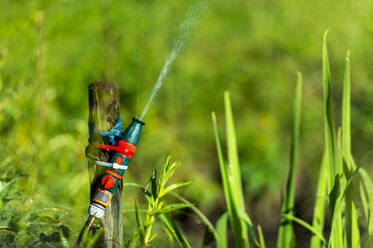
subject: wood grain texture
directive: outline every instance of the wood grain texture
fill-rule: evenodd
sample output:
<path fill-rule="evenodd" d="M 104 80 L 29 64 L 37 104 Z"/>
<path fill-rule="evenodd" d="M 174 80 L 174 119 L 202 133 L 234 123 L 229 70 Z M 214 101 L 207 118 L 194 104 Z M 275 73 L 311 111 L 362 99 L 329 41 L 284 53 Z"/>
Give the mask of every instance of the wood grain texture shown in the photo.
<path fill-rule="evenodd" d="M 105 83 L 97 81 L 89 86 L 89 124 L 90 128 L 89 139 L 89 144 L 109 144 L 107 137 L 103 137 L 97 130 L 106 131 L 115 126 L 120 117 L 120 98 L 118 85 L 113 83 Z M 106 210 L 105 214 L 101 221 L 101 224 L 105 230 L 99 241 L 95 247 L 112 248 L 123 247 L 122 240 L 123 233 L 122 226 L 121 201 L 121 194 L 123 186 L 121 183 L 115 192 L 110 204 Z M 88 146 L 86 150 L 86 154 L 87 158 L 90 158 L 88 164 L 91 186 L 91 198 L 94 191 L 94 185 L 97 178 L 103 174 L 106 169 L 105 167 L 95 165 L 93 161 L 96 160 L 107 162 L 111 159 L 109 152 Z"/>

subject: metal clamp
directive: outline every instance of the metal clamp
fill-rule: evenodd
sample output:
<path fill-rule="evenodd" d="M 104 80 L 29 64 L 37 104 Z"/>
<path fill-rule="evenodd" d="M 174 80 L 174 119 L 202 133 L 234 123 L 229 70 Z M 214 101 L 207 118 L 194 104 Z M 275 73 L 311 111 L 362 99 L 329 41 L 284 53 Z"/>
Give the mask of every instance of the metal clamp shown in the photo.
<path fill-rule="evenodd" d="M 96 165 L 98 165 L 108 167 L 115 169 L 127 170 L 128 166 L 118 165 L 120 164 L 115 163 L 111 163 L 100 161 L 95 161 Z"/>

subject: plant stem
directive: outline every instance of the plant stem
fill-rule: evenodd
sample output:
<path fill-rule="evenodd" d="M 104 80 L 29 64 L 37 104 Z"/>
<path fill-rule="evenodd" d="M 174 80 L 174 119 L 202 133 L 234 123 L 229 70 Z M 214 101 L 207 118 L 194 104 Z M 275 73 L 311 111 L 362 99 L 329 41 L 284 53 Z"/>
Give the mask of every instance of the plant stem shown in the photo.
<path fill-rule="evenodd" d="M 153 214 L 150 218 L 149 223 L 146 228 L 144 240 L 144 246 L 146 247 L 149 241 L 152 228 L 152 226 L 154 222 L 155 218 Z"/>
<path fill-rule="evenodd" d="M 147 223 L 145 224 L 146 228 L 144 238 L 144 243 L 143 241 L 144 247 L 148 247 L 147 246 L 150 241 L 150 237 L 153 223 L 154 223 L 155 219 L 155 213 L 158 207 L 159 199 L 157 199 L 159 198 L 155 199 L 154 203 L 149 202 L 148 206 L 148 210 L 146 220 Z"/>

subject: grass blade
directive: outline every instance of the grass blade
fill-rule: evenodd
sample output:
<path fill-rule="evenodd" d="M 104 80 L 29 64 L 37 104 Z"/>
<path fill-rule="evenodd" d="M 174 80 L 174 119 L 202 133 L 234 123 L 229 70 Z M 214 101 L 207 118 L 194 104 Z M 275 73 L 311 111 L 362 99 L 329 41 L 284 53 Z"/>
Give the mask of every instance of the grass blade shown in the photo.
<path fill-rule="evenodd" d="M 350 86 L 351 82 L 350 75 L 350 63 L 349 52 L 347 52 L 345 68 L 344 82 L 343 87 L 343 92 L 342 115 L 342 146 L 343 156 L 346 161 L 346 162 L 349 167 L 352 166 L 351 162 L 351 144 L 350 111 Z"/>
<path fill-rule="evenodd" d="M 315 235 L 324 243 L 326 243 L 326 241 L 322 234 L 319 232 L 309 224 L 301 219 L 296 217 L 292 215 L 290 215 L 284 214 L 283 216 L 297 223 L 307 229 Z"/>
<path fill-rule="evenodd" d="M 325 148 L 328 154 L 329 161 L 329 168 L 328 179 L 329 185 L 328 189 L 329 195 L 329 210 L 330 222 L 336 224 L 330 228 L 332 229 L 330 241 L 333 247 L 343 248 L 343 227 L 341 214 L 334 215 L 337 204 L 340 200 L 340 185 L 341 187 L 340 176 L 341 168 L 339 155 L 338 148 L 336 144 L 336 133 L 334 123 L 332 108 L 332 93 L 330 69 L 327 46 L 327 39 L 326 39 L 328 31 L 325 31 L 323 38 L 323 64 L 322 68 L 323 72 L 324 113 L 324 115 Z M 333 219 L 337 217 L 337 221 Z M 342 211 L 338 212 L 342 214 Z"/>
<path fill-rule="evenodd" d="M 217 234 L 219 238 L 217 241 L 217 248 L 226 248 L 228 247 L 227 238 L 227 228 L 228 216 L 227 212 L 224 212 L 219 218 L 217 222 L 216 227 Z"/>
<path fill-rule="evenodd" d="M 230 169 L 232 176 L 232 183 L 231 185 L 233 190 L 232 195 L 233 198 L 238 207 L 243 209 L 245 208 L 243 194 L 241 178 L 237 148 L 236 136 L 235 132 L 233 116 L 231 106 L 229 92 L 225 92 L 224 97 L 225 107 L 226 129 L 227 144 L 228 166 Z"/>
<path fill-rule="evenodd" d="M 332 108 L 331 82 L 330 69 L 326 39 L 328 31 L 325 31 L 323 39 L 323 56 L 322 60 L 323 80 L 324 109 L 324 129 L 325 145 L 329 160 L 328 165 L 329 163 L 329 173 L 328 177 L 329 185 L 329 194 L 332 189 L 334 185 L 334 178 L 337 173 L 335 166 L 336 148 L 336 136 L 333 117 Z"/>
<path fill-rule="evenodd" d="M 350 65 L 349 50 L 346 57 L 345 71 L 343 89 L 342 117 L 342 149 L 343 159 L 347 167 L 346 180 L 350 180 L 351 171 L 356 169 L 351 152 L 351 139 L 350 116 L 350 88 L 351 82 L 350 69 Z M 346 194 L 347 228 L 351 247 L 360 247 L 360 234 L 358 222 L 358 214 L 356 206 L 356 202 L 354 198 L 354 194 L 355 180 L 353 180 L 349 186 Z"/>
<path fill-rule="evenodd" d="M 229 92 L 225 92 L 224 97 L 225 107 L 226 129 L 227 143 L 228 165 L 228 174 L 229 184 L 232 200 L 233 209 L 232 214 L 230 217 L 231 222 L 237 248 L 238 247 L 249 247 L 246 224 L 240 217 L 239 213 L 242 211 L 245 211 L 245 206 L 244 202 L 242 186 L 240 169 L 238 155 L 236 138 L 234 124 L 233 116 L 230 101 Z M 250 222 L 251 225 L 251 219 Z"/>
<path fill-rule="evenodd" d="M 297 83 L 295 92 L 294 109 L 294 121 L 292 142 L 290 156 L 290 166 L 288 175 L 288 179 L 286 189 L 286 193 L 284 199 L 284 204 L 282 204 L 282 214 L 293 215 L 293 211 L 295 198 L 295 189 L 296 169 L 296 165 L 299 147 L 299 138 L 301 118 L 302 87 L 302 76 L 299 71 L 297 74 Z M 291 221 L 286 220 L 282 217 L 281 221 L 278 240 L 277 247 L 291 247 L 295 245 L 295 240 Z"/>
<path fill-rule="evenodd" d="M 235 227 L 240 227 L 237 225 L 241 225 L 239 219 L 238 215 L 233 202 L 233 198 L 231 192 L 231 188 L 230 181 L 228 177 L 228 169 L 226 163 L 224 159 L 222 150 L 220 142 L 219 132 L 218 131 L 216 117 L 214 112 L 212 112 L 212 118 L 214 133 L 215 138 L 216 142 L 218 156 L 221 175 L 222 176 L 223 188 L 226 201 L 230 220 L 231 222 L 235 240 L 238 247 L 244 247 L 243 241 L 241 244 L 240 241 L 241 231 L 237 228 Z"/>
<path fill-rule="evenodd" d="M 240 213 L 245 211 L 245 207 L 244 202 L 242 189 L 241 178 L 237 149 L 236 139 L 233 118 L 229 97 L 229 93 L 225 91 L 224 100 L 225 98 L 226 121 L 228 156 L 228 164 L 226 164 L 221 147 L 215 113 L 212 113 L 212 119 L 218 155 L 220 169 L 223 183 L 223 187 L 227 205 L 229 217 L 231 224 L 236 247 L 250 247 L 248 239 L 248 234 L 245 220 L 241 219 Z M 251 221 L 248 217 L 249 224 L 251 225 Z"/>
<path fill-rule="evenodd" d="M 325 208 L 326 201 L 327 183 L 328 160 L 328 155 L 324 150 L 324 153 L 320 168 L 316 197 L 316 200 L 314 210 L 312 226 L 316 230 L 320 233 L 323 233 L 324 224 Z M 321 248 L 326 246 L 319 237 L 315 235 L 312 235 L 310 247 L 313 248 Z"/>

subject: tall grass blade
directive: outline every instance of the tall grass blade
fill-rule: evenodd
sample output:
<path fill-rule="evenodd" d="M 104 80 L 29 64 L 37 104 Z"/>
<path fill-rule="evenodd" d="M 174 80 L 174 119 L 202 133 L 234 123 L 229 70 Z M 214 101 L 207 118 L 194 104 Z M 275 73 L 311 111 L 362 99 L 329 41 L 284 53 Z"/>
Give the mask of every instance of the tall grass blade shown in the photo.
<path fill-rule="evenodd" d="M 284 204 L 282 204 L 282 214 L 293 215 L 293 211 L 295 198 L 295 189 L 296 169 L 296 165 L 299 147 L 299 138 L 301 118 L 302 87 L 302 76 L 299 71 L 297 74 L 297 83 L 295 92 L 294 109 L 294 116 L 293 133 L 291 149 L 290 154 L 290 166 L 288 175 L 288 179 L 286 187 L 286 192 L 284 198 Z M 291 221 L 282 217 L 279 232 L 277 247 L 295 247 L 295 241 L 293 229 Z"/>
<path fill-rule="evenodd" d="M 226 128 L 227 144 L 228 166 L 228 173 L 229 185 L 231 189 L 231 194 L 233 206 L 233 214 L 230 219 L 232 223 L 233 232 L 234 234 L 237 247 L 248 247 L 249 245 L 246 225 L 244 221 L 240 218 L 239 213 L 245 211 L 245 206 L 244 202 L 242 186 L 240 168 L 238 156 L 236 137 L 233 117 L 230 100 L 229 92 L 225 91 L 224 96 L 225 108 Z M 251 219 L 250 222 L 251 225 Z"/>
<path fill-rule="evenodd" d="M 323 38 L 323 53 L 322 60 L 323 82 L 324 109 L 324 129 L 325 147 L 328 154 L 329 173 L 328 177 L 329 187 L 329 194 L 332 189 L 334 185 L 334 178 L 337 173 L 335 167 L 336 139 L 334 123 L 332 109 L 332 94 L 331 81 L 329 60 L 328 56 L 327 43 L 326 39 L 328 31 L 325 31 Z"/>
<path fill-rule="evenodd" d="M 226 163 L 224 159 L 224 158 L 221 146 L 219 134 L 217 124 L 215 112 L 212 112 L 211 116 L 212 116 L 213 127 L 216 144 L 218 156 L 219 165 L 221 174 L 222 176 L 223 188 L 226 199 L 231 199 L 230 193 L 230 189 L 228 183 L 228 175 Z M 230 201 L 227 201 L 228 209 L 230 209 L 231 208 Z"/>
<path fill-rule="evenodd" d="M 223 188 L 226 201 L 228 210 L 229 216 L 233 216 L 233 205 L 232 201 L 230 185 L 229 186 L 228 171 L 227 166 L 225 161 L 224 158 L 221 146 L 219 134 L 217 125 L 216 116 L 214 112 L 212 112 L 212 118 L 214 133 L 217 149 L 219 163 L 221 175 L 222 176 Z"/>
<path fill-rule="evenodd" d="M 235 132 L 233 116 L 231 106 L 229 92 L 226 91 L 224 94 L 225 109 L 226 127 L 227 146 L 228 164 L 229 170 L 231 173 L 232 178 L 231 185 L 232 189 L 234 190 L 232 196 L 238 208 L 245 209 L 242 187 L 240 168 L 238 156 L 236 136 Z"/>
<path fill-rule="evenodd" d="M 343 248 L 343 226 L 341 214 L 335 215 L 335 209 L 337 204 L 340 199 L 341 185 L 340 178 L 341 166 L 338 162 L 340 161 L 338 148 L 336 144 L 336 135 L 332 110 L 332 90 L 331 81 L 329 60 L 327 46 L 327 39 L 326 39 L 328 31 L 325 31 L 323 38 L 323 53 L 322 64 L 323 78 L 324 112 L 324 121 L 325 143 L 325 147 L 328 154 L 329 162 L 329 171 L 328 175 L 329 189 L 329 210 L 330 222 L 336 225 L 330 229 L 332 229 L 330 240 L 332 247 Z M 337 217 L 337 221 L 333 219 Z M 340 214 L 343 211 L 339 211 Z"/>
<path fill-rule="evenodd" d="M 349 52 L 347 52 L 345 68 L 344 82 L 343 87 L 343 92 L 342 115 L 342 145 L 343 157 L 345 160 L 348 166 L 349 167 L 353 165 L 351 162 L 352 157 L 351 152 L 351 139 L 350 116 L 350 87 L 351 83 L 350 74 L 350 63 Z"/>
<path fill-rule="evenodd" d="M 350 116 L 350 88 L 351 82 L 350 69 L 350 65 L 349 50 L 346 57 L 345 71 L 343 89 L 342 117 L 342 150 L 343 158 L 344 162 L 347 166 L 348 173 L 346 173 L 346 180 L 350 180 L 351 172 L 356 169 L 351 152 L 351 139 Z M 347 221 L 347 227 L 350 244 L 350 247 L 360 247 L 360 233 L 358 223 L 358 211 L 356 206 L 356 202 L 354 198 L 354 189 L 356 184 L 355 181 L 357 181 L 353 179 L 347 190 L 346 201 Z"/>
<path fill-rule="evenodd" d="M 225 101 L 226 123 L 227 146 L 228 150 L 228 163 L 225 162 L 220 142 L 216 120 L 215 113 L 212 113 L 212 119 L 217 148 L 220 169 L 222 177 L 224 192 L 227 204 L 228 211 L 236 247 L 250 247 L 247 228 L 245 220 L 241 218 L 242 212 L 245 212 L 245 208 L 242 187 L 237 148 L 236 138 L 232 113 L 229 96 L 229 92 L 225 92 L 224 97 Z M 248 219 L 248 224 L 252 225 L 249 217 Z"/>

